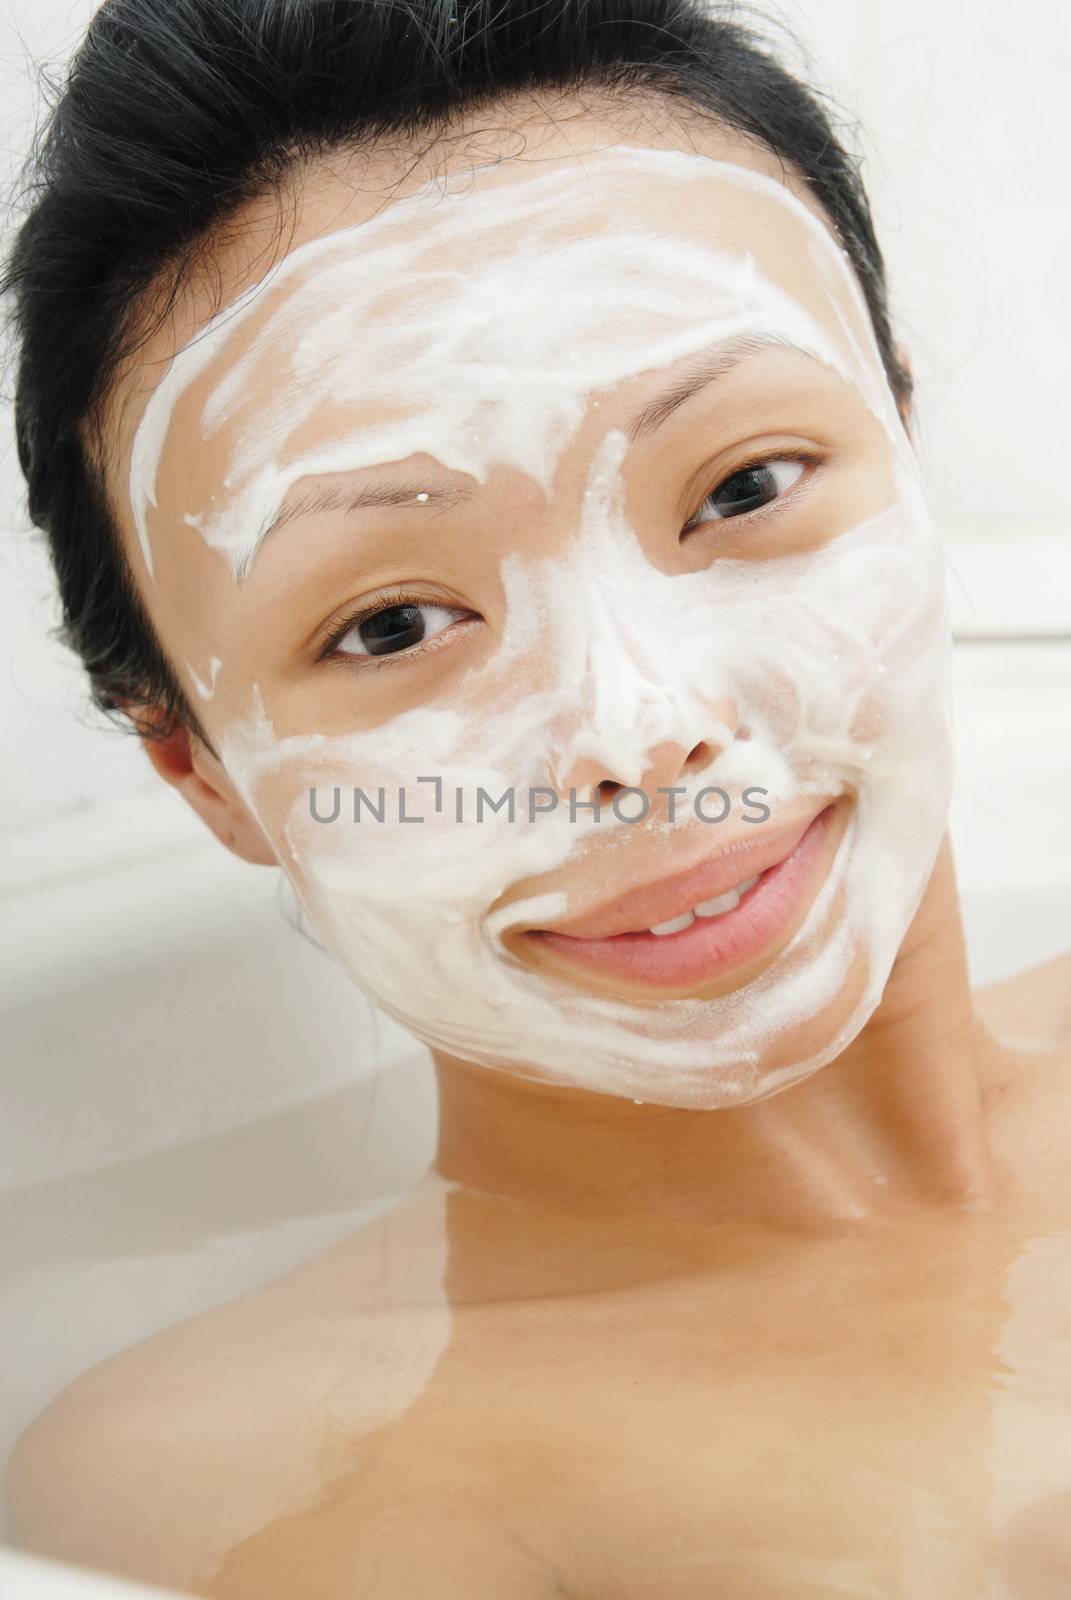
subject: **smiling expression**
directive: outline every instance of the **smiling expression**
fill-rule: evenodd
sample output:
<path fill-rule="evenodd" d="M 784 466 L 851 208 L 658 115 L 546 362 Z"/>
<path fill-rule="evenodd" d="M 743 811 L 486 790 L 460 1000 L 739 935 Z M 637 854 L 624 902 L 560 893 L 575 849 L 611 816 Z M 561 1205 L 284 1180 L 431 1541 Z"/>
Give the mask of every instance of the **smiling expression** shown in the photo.
<path fill-rule="evenodd" d="M 422 183 L 369 217 L 328 189 L 295 244 L 179 347 L 126 434 L 124 534 L 164 648 L 185 666 L 226 769 L 261 825 L 329 950 L 383 1009 L 433 1047 L 523 1076 L 672 1105 L 713 1108 L 760 1098 L 832 1060 L 873 1014 L 944 834 L 949 789 L 948 634 L 942 556 L 857 280 L 819 211 L 762 161 L 613 141 L 589 155 L 513 160 Z M 642 822 L 568 805 L 641 787 L 652 801 Z M 723 822 L 704 821 L 694 797 L 717 788 L 730 803 Z M 386 804 L 353 821 L 353 787 Z M 745 820 L 745 792 L 763 793 L 768 819 Z M 475 802 L 513 791 L 514 817 Z M 533 791 L 561 802 L 531 814 Z"/>

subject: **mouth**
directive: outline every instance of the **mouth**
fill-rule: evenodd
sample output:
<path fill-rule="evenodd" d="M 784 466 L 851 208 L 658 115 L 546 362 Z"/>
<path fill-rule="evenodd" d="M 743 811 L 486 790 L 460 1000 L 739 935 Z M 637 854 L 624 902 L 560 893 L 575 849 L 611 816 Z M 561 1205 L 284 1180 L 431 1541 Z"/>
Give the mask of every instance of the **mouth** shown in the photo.
<path fill-rule="evenodd" d="M 722 857 L 645 889 L 636 890 L 587 915 L 553 928 L 528 929 L 521 935 L 544 951 L 602 975 L 662 989 L 691 988 L 757 962 L 785 941 L 801 923 L 829 869 L 839 836 L 837 802 L 832 802 L 809 821 L 766 841 L 757 841 L 728 860 Z M 738 872 L 735 883 L 726 879 Z"/>

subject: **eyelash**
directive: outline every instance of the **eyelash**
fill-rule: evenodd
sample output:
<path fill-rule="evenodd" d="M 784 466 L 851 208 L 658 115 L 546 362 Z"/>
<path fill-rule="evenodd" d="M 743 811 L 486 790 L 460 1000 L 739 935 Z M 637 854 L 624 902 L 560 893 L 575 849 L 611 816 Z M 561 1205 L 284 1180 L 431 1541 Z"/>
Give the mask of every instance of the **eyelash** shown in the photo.
<path fill-rule="evenodd" d="M 382 611 L 408 605 L 426 605 L 436 603 L 417 590 L 401 587 L 379 596 L 373 603 L 358 607 L 340 620 L 318 654 L 318 661 L 327 660 L 353 627 Z M 711 486 L 700 505 L 700 510 L 724 484 L 738 475 L 775 461 L 793 461 L 817 468 L 824 458 L 801 447 L 782 447 L 759 454 L 742 462 Z M 451 632 L 449 626 L 429 639 L 407 649 L 377 656 L 349 657 L 348 664 L 361 661 L 361 670 L 375 670 L 428 653 Z M 695 520 L 699 512 L 684 526 L 686 533 L 703 526 L 705 521 L 733 521 L 759 518 L 778 510 L 784 501 L 805 479 L 801 478 L 768 504 L 734 518 L 715 518 Z M 449 609 L 465 610 L 461 606 Z"/>
<path fill-rule="evenodd" d="M 737 476 L 774 461 L 795 461 L 816 469 L 825 458 L 803 447 L 786 446 L 755 455 L 735 466 L 731 472 L 718 479 L 708 491 L 700 505 L 700 511 L 720 488 Z M 807 478 L 800 478 L 787 489 L 765 505 L 732 518 L 712 518 L 696 520 L 698 513 L 685 525 L 685 532 L 691 532 L 708 522 L 735 521 L 761 518 L 778 512 L 786 500 Z"/>
<path fill-rule="evenodd" d="M 318 660 L 327 659 L 351 630 L 356 626 L 382 611 L 408 605 L 443 604 L 445 609 L 464 610 L 468 608 L 445 606 L 445 602 L 429 600 L 427 595 L 416 590 L 401 587 L 378 596 L 374 602 L 360 607 L 344 617 L 332 631 L 321 650 Z M 407 649 L 377 656 L 349 656 L 347 664 L 360 661 L 362 670 L 376 669 L 426 653 L 437 646 L 437 641 L 445 637 L 449 629 L 443 629 L 440 633 Z"/>

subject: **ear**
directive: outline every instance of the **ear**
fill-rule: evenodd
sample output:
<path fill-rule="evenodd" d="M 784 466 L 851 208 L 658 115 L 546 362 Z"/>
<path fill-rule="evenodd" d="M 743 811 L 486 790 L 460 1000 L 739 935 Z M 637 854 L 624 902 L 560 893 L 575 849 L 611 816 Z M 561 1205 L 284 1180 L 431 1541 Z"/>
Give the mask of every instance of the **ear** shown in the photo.
<path fill-rule="evenodd" d="M 139 708 L 136 719 L 145 752 L 158 774 L 179 792 L 226 848 L 250 863 L 278 866 L 280 862 L 255 818 L 216 757 L 187 728 L 181 727 L 164 739 L 141 730 L 158 722 L 158 716 L 145 708 Z"/>

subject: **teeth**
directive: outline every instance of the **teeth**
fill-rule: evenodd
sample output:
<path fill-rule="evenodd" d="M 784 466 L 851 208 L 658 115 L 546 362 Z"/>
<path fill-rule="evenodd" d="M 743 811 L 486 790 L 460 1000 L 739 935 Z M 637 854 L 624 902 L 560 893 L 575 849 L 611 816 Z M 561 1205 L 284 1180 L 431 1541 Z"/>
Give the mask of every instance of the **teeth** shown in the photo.
<path fill-rule="evenodd" d="M 682 930 L 691 925 L 694 920 L 694 912 L 688 911 L 678 917 L 663 923 L 651 927 L 648 931 L 658 936 L 668 935 Z"/>
<path fill-rule="evenodd" d="M 759 875 L 756 875 L 723 894 L 698 904 L 694 909 L 666 922 L 652 926 L 648 931 L 657 936 L 664 936 L 680 931 L 690 926 L 696 917 L 705 918 L 718 916 L 735 908 L 743 895 L 757 883 Z"/>
<path fill-rule="evenodd" d="M 722 895 L 703 902 L 695 907 L 695 915 L 702 917 L 712 917 L 735 908 L 739 902 L 740 894 L 738 890 L 734 888 Z"/>

